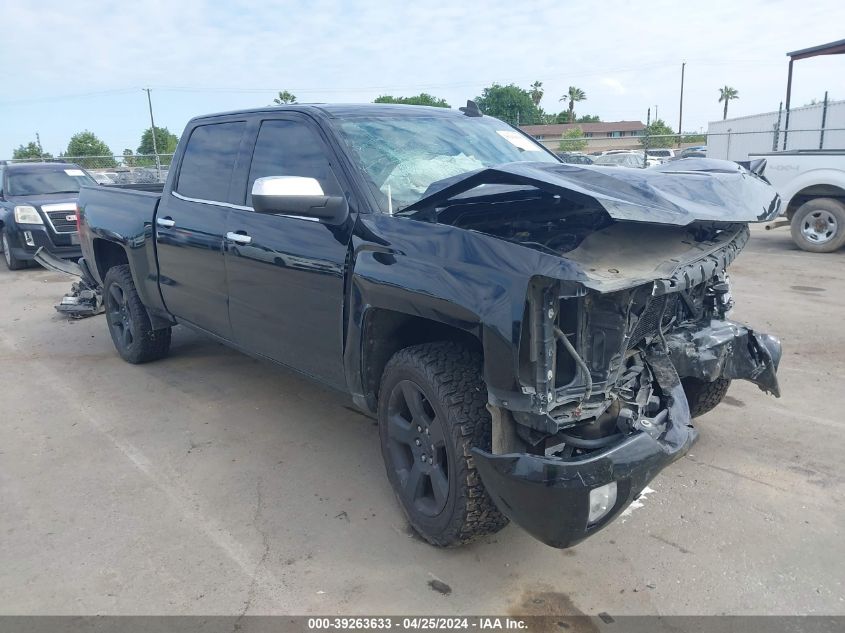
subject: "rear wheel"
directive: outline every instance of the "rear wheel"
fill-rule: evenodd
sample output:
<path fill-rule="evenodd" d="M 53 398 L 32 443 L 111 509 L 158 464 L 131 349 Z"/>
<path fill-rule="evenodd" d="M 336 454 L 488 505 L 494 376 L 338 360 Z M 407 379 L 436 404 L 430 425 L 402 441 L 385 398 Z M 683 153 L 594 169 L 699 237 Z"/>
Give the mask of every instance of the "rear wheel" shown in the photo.
<path fill-rule="evenodd" d="M 473 463 L 470 451 L 473 447 L 491 450 L 491 418 L 486 408 L 487 394 L 481 375 L 481 358 L 478 354 L 453 343 L 431 343 L 406 348 L 396 353 L 387 365 L 381 382 L 378 412 L 381 446 L 388 477 L 411 526 L 428 542 L 441 546 L 460 545 L 483 535 L 495 533 L 507 524 L 507 518 L 499 512 L 485 490 Z"/>
<path fill-rule="evenodd" d="M 845 204 L 837 200 L 828 198 L 815 198 L 801 205 L 795 213 L 791 221 L 791 232 L 794 242 L 802 249 L 810 252 L 823 253 L 833 252 L 845 244 Z"/>
<path fill-rule="evenodd" d="M 4 260 L 8 269 L 13 271 L 22 269 L 28 267 L 28 262 L 16 258 L 11 249 L 5 228 L 2 232 L 2 247 L 4 255 Z"/>
<path fill-rule="evenodd" d="M 109 268 L 104 280 L 104 288 L 105 310 L 109 331 L 114 344 L 121 357 L 129 363 L 137 364 L 163 358 L 168 352 L 171 338 L 171 328 L 153 330 L 147 313 L 136 290 L 128 264 Z"/>
<path fill-rule="evenodd" d="M 724 398 L 731 383 L 731 379 L 719 378 L 714 381 L 709 382 L 694 378 L 683 378 L 682 383 L 689 405 L 691 415 L 693 418 L 701 416 L 715 408 Z"/>

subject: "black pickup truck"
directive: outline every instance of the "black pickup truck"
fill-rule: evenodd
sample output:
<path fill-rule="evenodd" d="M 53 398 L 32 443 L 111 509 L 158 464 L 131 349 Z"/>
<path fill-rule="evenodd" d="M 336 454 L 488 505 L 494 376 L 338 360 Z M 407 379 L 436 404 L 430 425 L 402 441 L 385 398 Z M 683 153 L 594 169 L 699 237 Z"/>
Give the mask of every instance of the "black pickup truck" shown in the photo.
<path fill-rule="evenodd" d="M 697 158 L 641 170 L 565 164 L 522 132 L 479 112 L 472 102 L 460 111 L 399 105 L 294 105 L 200 117 L 188 123 L 163 188 L 83 187 L 79 201 L 80 236 L 87 265 L 104 287 L 108 327 L 119 354 L 132 364 L 158 359 L 167 354 L 172 326 L 182 323 L 248 353 L 277 362 L 350 394 L 358 408 L 377 418 L 387 475 L 412 526 L 430 543 L 448 546 L 500 530 L 510 518 L 549 546 L 569 547 L 603 528 L 629 504 L 658 472 L 687 451 L 697 436 L 690 419 L 718 405 L 732 379 L 747 379 L 776 396 L 780 341 L 726 318 L 733 304 L 726 268 L 749 240 L 748 222 L 766 221 L 779 213 L 779 197 L 760 175 L 731 163 Z"/>

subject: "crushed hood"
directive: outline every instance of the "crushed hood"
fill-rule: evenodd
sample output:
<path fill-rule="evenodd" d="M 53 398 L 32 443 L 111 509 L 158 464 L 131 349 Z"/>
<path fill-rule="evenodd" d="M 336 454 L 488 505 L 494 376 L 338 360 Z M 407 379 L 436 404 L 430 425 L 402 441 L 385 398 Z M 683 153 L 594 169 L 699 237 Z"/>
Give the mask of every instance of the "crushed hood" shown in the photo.
<path fill-rule="evenodd" d="M 690 158 L 646 169 L 619 168 L 582 165 L 529 162 L 509 163 L 465 173 L 433 184 L 423 198 L 401 211 L 401 215 L 412 215 L 444 206 L 449 200 L 482 185 L 530 186 L 557 196 L 572 192 L 593 198 L 616 220 L 654 223 L 684 226 L 696 221 L 739 222 L 764 222 L 776 217 L 780 209 L 780 197 L 764 178 L 732 162 L 719 160 Z M 486 197 L 487 193 L 482 189 L 477 193 Z"/>

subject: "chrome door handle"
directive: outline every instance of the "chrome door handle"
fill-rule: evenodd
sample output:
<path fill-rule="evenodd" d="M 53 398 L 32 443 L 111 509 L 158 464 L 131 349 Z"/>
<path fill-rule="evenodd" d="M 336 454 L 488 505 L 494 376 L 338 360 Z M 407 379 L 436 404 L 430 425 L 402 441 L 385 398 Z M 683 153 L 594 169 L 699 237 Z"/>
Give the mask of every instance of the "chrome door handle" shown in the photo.
<path fill-rule="evenodd" d="M 227 232 L 226 237 L 229 240 L 239 244 L 246 245 L 251 243 L 252 239 L 249 235 L 233 232 Z"/>
<path fill-rule="evenodd" d="M 157 218 L 156 223 L 159 226 L 165 228 L 170 228 L 175 226 L 175 221 L 169 218 Z"/>

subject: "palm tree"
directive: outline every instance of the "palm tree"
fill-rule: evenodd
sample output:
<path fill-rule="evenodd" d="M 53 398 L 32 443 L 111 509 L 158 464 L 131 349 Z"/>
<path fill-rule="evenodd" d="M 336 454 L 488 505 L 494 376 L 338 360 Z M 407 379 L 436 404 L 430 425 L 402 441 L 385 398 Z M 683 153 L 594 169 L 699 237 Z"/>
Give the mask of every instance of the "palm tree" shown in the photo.
<path fill-rule="evenodd" d="M 720 88 L 720 96 L 718 102 L 724 101 L 723 121 L 727 118 L 728 106 L 729 101 L 735 99 L 739 98 L 738 92 L 736 89 L 726 85 L 722 88 Z"/>
<path fill-rule="evenodd" d="M 585 92 L 579 88 L 572 86 L 568 87 L 568 93 L 561 97 L 560 101 L 564 102 L 568 100 L 569 121 L 570 123 L 575 122 L 575 116 L 574 109 L 575 103 L 585 100 L 587 97 Z"/>
<path fill-rule="evenodd" d="M 296 102 L 296 96 L 289 91 L 285 90 L 286 91 L 280 91 L 277 98 L 274 98 L 274 103 L 278 105 L 289 104 Z"/>
<path fill-rule="evenodd" d="M 529 94 L 535 106 L 539 106 L 541 100 L 545 91 L 542 88 L 543 84 L 539 81 L 535 81 L 531 86 L 531 91 L 530 89 Z"/>

